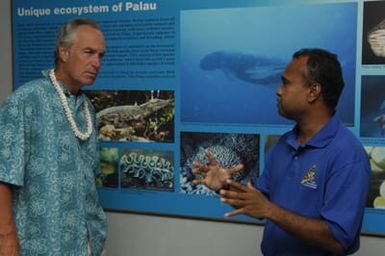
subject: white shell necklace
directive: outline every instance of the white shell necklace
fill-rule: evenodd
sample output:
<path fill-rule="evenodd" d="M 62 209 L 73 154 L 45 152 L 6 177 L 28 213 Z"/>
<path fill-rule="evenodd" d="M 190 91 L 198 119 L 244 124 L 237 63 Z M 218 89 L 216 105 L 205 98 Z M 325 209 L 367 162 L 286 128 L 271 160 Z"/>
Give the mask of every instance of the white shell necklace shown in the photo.
<path fill-rule="evenodd" d="M 54 73 L 54 69 L 49 70 L 49 76 L 52 84 L 58 94 L 65 112 L 67 119 L 69 122 L 71 126 L 71 128 L 73 132 L 76 137 L 83 141 L 87 140 L 89 138 L 93 131 L 93 127 L 90 112 L 87 101 L 84 101 L 83 108 L 83 113 L 86 120 L 87 125 L 87 129 L 85 133 L 82 133 L 79 129 L 74 119 L 71 111 L 66 97 L 63 91 L 59 85 L 56 78 Z"/>

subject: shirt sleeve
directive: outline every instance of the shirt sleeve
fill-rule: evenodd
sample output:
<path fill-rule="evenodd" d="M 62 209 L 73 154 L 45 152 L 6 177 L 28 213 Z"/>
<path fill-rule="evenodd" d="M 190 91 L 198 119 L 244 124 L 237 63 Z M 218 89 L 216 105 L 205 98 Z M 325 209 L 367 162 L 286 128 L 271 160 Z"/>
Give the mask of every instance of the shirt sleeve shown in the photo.
<path fill-rule="evenodd" d="M 343 247 L 347 250 L 353 245 L 359 234 L 365 209 L 366 200 L 370 177 L 370 165 L 367 158 L 362 158 L 344 165 L 332 172 L 328 179 L 325 200 L 321 212 L 322 217 L 326 220 L 331 231 L 335 238 L 340 242 Z"/>
<path fill-rule="evenodd" d="M 0 109 L 0 181 L 3 182 L 22 187 L 24 178 L 25 152 L 26 143 L 25 138 L 26 133 L 24 109 L 21 99 L 14 95 L 11 95 Z"/>

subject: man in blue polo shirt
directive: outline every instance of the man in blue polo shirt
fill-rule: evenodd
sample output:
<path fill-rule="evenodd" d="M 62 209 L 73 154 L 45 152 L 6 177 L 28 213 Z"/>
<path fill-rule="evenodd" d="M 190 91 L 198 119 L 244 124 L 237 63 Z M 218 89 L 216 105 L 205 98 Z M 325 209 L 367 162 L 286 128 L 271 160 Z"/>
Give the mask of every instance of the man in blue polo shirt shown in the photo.
<path fill-rule="evenodd" d="M 344 86 L 341 67 L 336 55 L 321 49 L 304 49 L 295 53 L 282 76 L 282 84 L 277 90 L 279 115 L 295 121 L 297 126 L 282 136 L 266 157 L 265 170 L 255 184 L 242 185 L 230 179 L 232 174 L 242 169 L 242 164 L 229 169 L 223 168 L 209 151 L 205 152 L 210 163 L 206 164 L 196 162 L 194 172 L 203 175 L 203 179 L 194 180 L 196 184 L 203 184 L 220 193 L 222 201 L 236 207 L 234 211 L 228 212 L 226 216 L 245 214 L 257 218 L 266 218 L 266 223 L 261 248 L 264 255 L 344 255 L 353 253 L 359 249 L 359 236 L 362 223 L 371 170 L 367 155 L 358 139 L 339 120 L 335 109 Z"/>

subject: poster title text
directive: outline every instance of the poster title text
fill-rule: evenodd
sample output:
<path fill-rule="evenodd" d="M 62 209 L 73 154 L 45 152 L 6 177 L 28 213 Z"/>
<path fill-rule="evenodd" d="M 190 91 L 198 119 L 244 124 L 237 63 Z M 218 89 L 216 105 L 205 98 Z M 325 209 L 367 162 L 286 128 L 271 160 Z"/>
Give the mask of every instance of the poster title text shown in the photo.
<path fill-rule="evenodd" d="M 142 11 L 153 11 L 157 10 L 157 3 L 140 1 L 141 2 L 121 2 L 111 5 L 94 5 L 90 4 L 85 6 L 59 7 L 51 8 L 36 8 L 32 7 L 28 8 L 17 8 L 17 15 L 21 17 L 41 17 L 53 15 L 79 15 L 104 13 L 115 12 L 119 12 Z"/>

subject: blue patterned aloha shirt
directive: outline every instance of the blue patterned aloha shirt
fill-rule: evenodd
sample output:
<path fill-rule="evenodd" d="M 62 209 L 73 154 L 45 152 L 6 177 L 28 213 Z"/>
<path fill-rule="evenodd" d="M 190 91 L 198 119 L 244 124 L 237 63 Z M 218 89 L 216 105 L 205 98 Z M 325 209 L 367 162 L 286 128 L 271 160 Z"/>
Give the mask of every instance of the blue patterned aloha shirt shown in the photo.
<path fill-rule="evenodd" d="M 9 97 L 0 108 L 0 181 L 12 185 L 13 201 L 13 209 L 22 255 L 59 255 L 78 256 L 87 255 L 87 244 L 89 240 L 94 255 L 99 256 L 104 246 L 106 231 L 106 217 L 99 203 L 95 183 L 95 177 L 99 169 L 99 153 L 95 129 L 90 138 L 84 142 L 77 139 L 72 131 L 59 98 L 47 75 L 47 71 L 43 73 L 45 77 L 28 83 L 22 86 Z M 86 131 L 86 125 L 83 112 L 83 103 L 87 100 L 91 104 L 85 94 L 74 96 L 61 84 L 69 102 L 70 108 L 81 131 Z M 95 126 L 95 110 L 91 109 L 93 120 Z"/>

